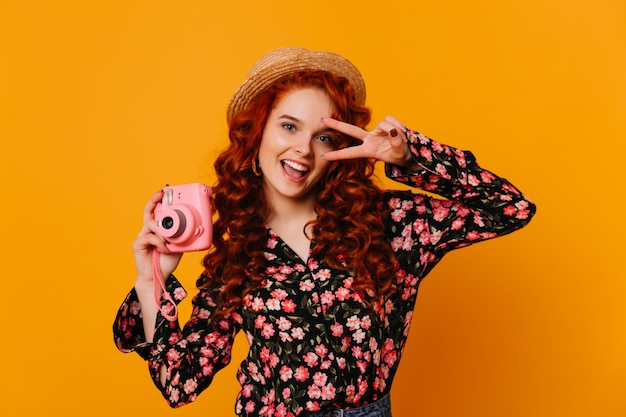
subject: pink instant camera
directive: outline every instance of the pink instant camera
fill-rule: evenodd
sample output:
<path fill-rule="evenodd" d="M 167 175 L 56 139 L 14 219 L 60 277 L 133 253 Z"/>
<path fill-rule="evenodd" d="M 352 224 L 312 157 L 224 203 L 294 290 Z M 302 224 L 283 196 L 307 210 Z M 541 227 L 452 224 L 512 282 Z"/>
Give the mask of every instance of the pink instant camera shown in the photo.
<path fill-rule="evenodd" d="M 210 202 L 211 188 L 201 183 L 193 183 L 175 186 L 166 186 L 163 191 L 163 198 L 155 207 L 155 219 L 157 223 L 158 233 L 167 240 L 167 247 L 172 252 L 187 252 L 205 250 L 210 247 L 212 240 L 212 215 Z"/>

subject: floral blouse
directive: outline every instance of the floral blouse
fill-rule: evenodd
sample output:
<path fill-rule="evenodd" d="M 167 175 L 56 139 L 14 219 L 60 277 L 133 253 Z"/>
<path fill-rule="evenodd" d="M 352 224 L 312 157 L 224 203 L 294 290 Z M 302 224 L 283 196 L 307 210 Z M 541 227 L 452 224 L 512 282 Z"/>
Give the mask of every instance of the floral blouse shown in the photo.
<path fill-rule="evenodd" d="M 219 288 L 201 289 L 193 299 L 193 313 L 182 330 L 177 321 L 171 322 L 158 315 L 154 343 L 145 343 L 140 304 L 133 289 L 119 309 L 113 328 L 116 345 L 123 352 L 135 351 L 148 361 L 151 377 L 171 407 L 177 407 L 193 401 L 211 382 L 215 374 L 229 363 L 235 335 L 242 329 L 250 345 L 249 353 L 236 373 L 241 387 L 234 409 L 239 416 L 296 416 L 308 411 L 317 411 L 329 408 L 353 408 L 368 404 L 389 393 L 407 338 L 420 282 L 448 251 L 509 233 L 526 225 L 535 212 L 535 206 L 511 183 L 478 166 L 472 153 L 447 146 L 409 129 L 408 142 L 416 166 L 411 169 L 389 165 L 385 167 L 388 177 L 427 191 L 430 195 L 401 191 L 385 191 L 382 204 L 389 206 L 389 217 L 384 219 L 385 230 L 396 257 L 395 292 L 383 303 L 378 303 L 373 308 L 365 306 L 363 294 L 352 288 L 353 278 L 349 272 L 334 269 L 322 259 L 310 258 L 305 262 L 269 228 L 266 243 L 266 264 L 267 286 L 244 299 L 244 305 L 213 327 L 210 323 L 219 295 Z M 167 280 L 167 291 L 179 303 L 187 294 L 174 276 Z M 166 364 L 167 376 L 165 387 L 159 382 L 159 367 Z M 430 193 L 444 198 L 433 198 Z"/>

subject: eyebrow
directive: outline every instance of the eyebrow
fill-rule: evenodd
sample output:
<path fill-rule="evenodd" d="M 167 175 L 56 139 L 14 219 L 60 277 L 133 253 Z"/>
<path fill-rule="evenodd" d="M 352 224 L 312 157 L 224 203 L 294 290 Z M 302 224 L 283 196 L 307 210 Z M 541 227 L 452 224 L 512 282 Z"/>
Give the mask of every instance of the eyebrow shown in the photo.
<path fill-rule="evenodd" d="M 281 116 L 280 115 L 279 119 L 287 119 L 296 122 L 300 122 L 300 119 L 296 118 L 296 117 L 285 114 Z"/>

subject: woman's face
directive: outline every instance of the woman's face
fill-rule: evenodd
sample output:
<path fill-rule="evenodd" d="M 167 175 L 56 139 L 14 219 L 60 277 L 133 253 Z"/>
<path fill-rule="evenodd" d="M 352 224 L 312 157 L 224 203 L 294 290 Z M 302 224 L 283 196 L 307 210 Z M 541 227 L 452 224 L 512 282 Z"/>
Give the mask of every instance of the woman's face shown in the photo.
<path fill-rule="evenodd" d="M 338 134 L 322 124 L 321 118 L 331 116 L 334 110 L 334 106 L 329 97 L 324 91 L 314 88 L 304 88 L 291 91 L 278 101 L 270 113 L 264 129 L 259 151 L 259 166 L 262 172 L 265 190 L 271 203 L 276 204 L 285 199 L 311 200 L 315 199 L 315 188 L 326 172 L 330 163 L 321 158 L 324 153 L 334 149 L 333 141 Z"/>

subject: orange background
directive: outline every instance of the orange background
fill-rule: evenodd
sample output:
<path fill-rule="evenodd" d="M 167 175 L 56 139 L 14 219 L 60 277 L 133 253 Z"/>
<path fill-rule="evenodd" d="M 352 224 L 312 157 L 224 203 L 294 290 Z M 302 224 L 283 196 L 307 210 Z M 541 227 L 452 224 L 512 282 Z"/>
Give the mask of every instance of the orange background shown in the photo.
<path fill-rule="evenodd" d="M 235 369 L 245 352 L 245 339 L 238 338 L 234 361 L 196 403 L 172 412 L 149 380 L 145 364 L 136 356 L 116 352 L 110 330 L 118 305 L 135 280 L 131 243 L 139 229 L 144 202 L 162 184 L 212 180 L 212 160 L 225 144 L 225 109 L 230 97 L 256 59 L 270 49 L 290 44 L 345 54 L 360 68 L 368 86 L 368 101 L 377 120 L 391 113 L 413 128 L 451 145 L 474 151 L 482 165 L 512 180 L 539 205 L 537 217 L 521 232 L 450 254 L 422 285 L 409 342 L 392 392 L 394 416 L 444 417 L 470 416 L 626 416 L 626 272 L 624 268 L 626 132 L 626 2 L 622 0 L 364 1 L 52 1 L 4 0 L 0 5 L 0 96 L 2 263 L 4 329 L 1 341 L 0 405 L 3 415 L 134 416 L 231 416 L 237 388 Z M 198 254 L 186 257 L 177 275 L 191 291 L 200 267 Z M 180 314 L 189 315 L 188 299 Z"/>

